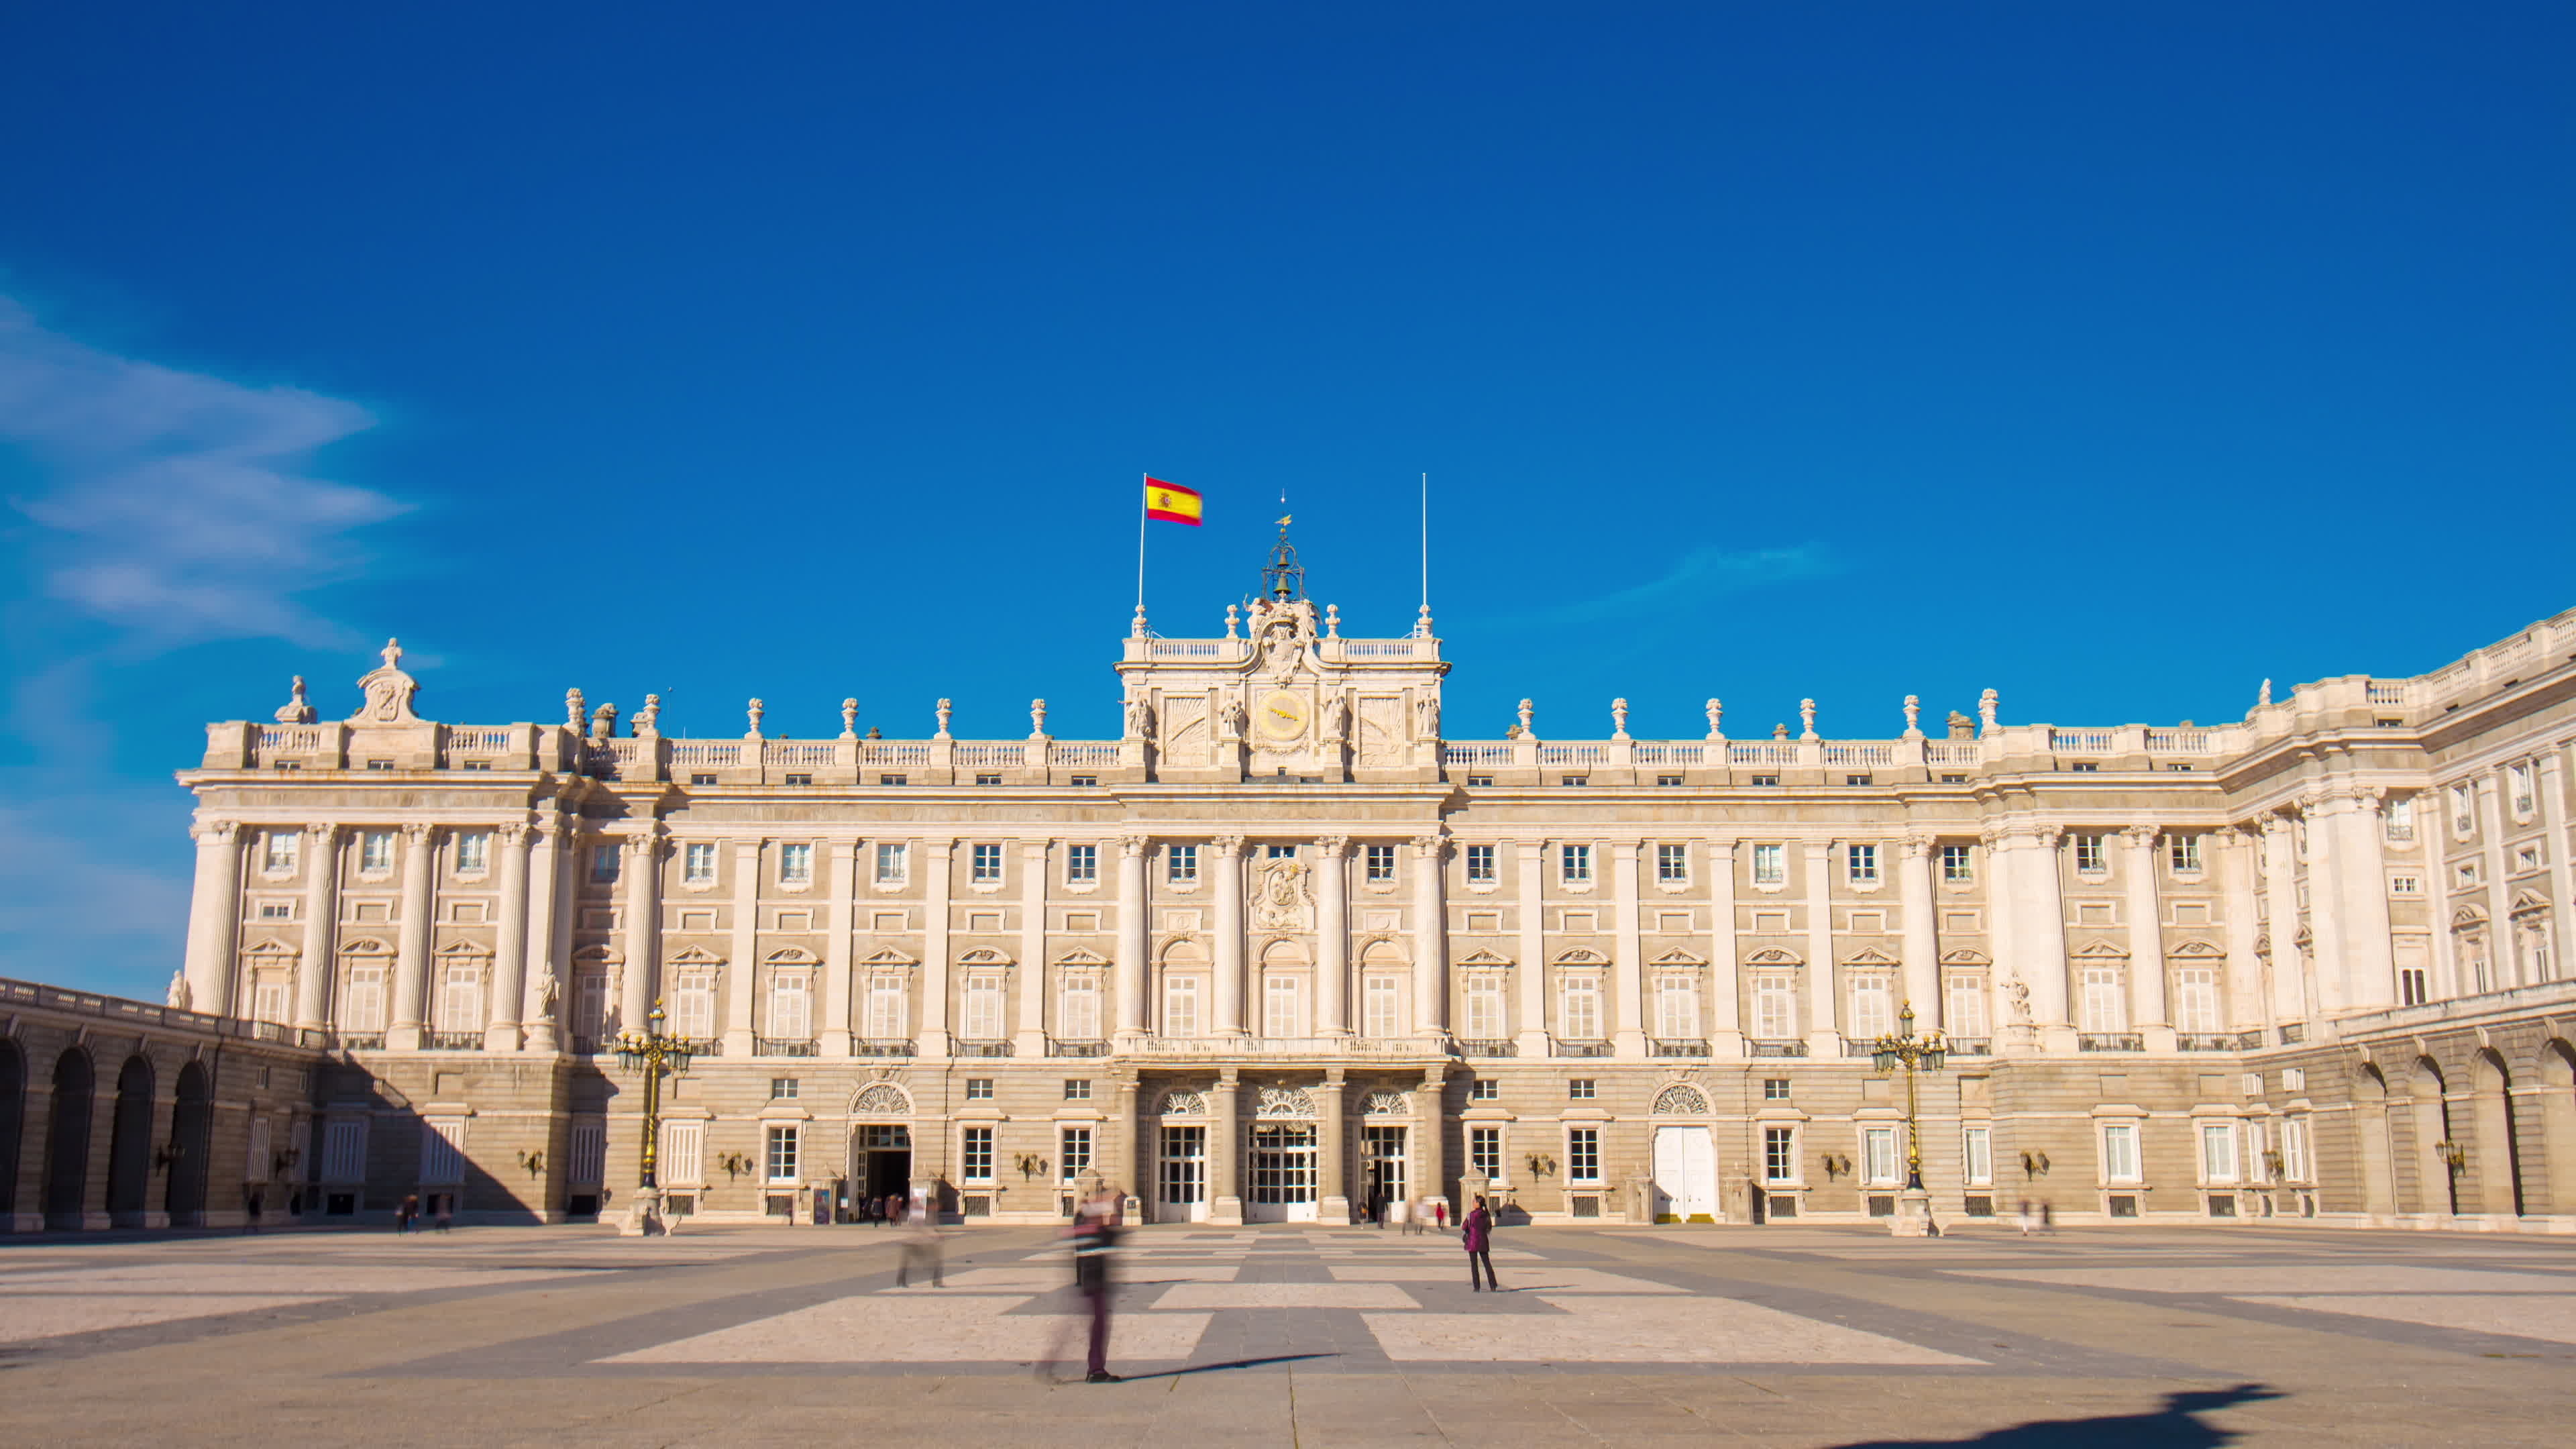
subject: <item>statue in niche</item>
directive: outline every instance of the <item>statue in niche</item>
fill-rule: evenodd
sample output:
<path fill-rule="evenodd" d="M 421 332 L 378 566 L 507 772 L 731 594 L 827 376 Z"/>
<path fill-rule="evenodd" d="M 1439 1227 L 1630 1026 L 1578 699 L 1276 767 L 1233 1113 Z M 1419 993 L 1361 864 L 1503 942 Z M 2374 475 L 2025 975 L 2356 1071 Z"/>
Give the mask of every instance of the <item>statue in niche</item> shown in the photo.
<path fill-rule="evenodd" d="M 289 724 L 311 724 L 317 719 L 317 712 L 307 698 L 307 688 L 305 676 L 293 676 L 289 701 L 275 712 L 274 717 L 277 722 Z"/>
<path fill-rule="evenodd" d="M 1439 698 L 1433 694 L 1425 694 L 1416 703 L 1416 726 L 1417 738 L 1425 740 L 1438 740 L 1441 736 L 1441 712 Z"/>
<path fill-rule="evenodd" d="M 1148 699 L 1140 695 L 1129 702 L 1126 712 L 1125 732 L 1126 738 L 1151 740 L 1155 731 L 1155 713 Z"/>
<path fill-rule="evenodd" d="M 1229 740 L 1239 740 L 1245 737 L 1249 722 L 1248 713 L 1242 701 L 1237 698 L 1228 701 L 1224 707 L 1220 717 L 1224 733 L 1222 737 Z"/>
<path fill-rule="evenodd" d="M 1322 737 L 1327 740 L 1340 740 L 1346 736 L 1348 728 L 1348 706 L 1342 695 L 1334 694 L 1327 697 L 1322 713 Z"/>
<path fill-rule="evenodd" d="M 559 984 L 552 975 L 541 977 L 538 996 L 539 1015 L 550 1018 L 555 1012 L 560 994 Z"/>

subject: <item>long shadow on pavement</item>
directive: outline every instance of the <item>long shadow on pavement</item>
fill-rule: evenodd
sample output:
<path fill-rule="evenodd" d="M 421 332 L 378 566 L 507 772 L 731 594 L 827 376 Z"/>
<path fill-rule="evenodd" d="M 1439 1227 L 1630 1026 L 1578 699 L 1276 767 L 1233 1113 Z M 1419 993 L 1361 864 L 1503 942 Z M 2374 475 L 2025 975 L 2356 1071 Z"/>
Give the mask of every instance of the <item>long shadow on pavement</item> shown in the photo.
<path fill-rule="evenodd" d="M 2158 1449 L 2190 1449 L 2194 1446 L 2220 1446 L 2236 1442 L 2240 1435 L 2200 1422 L 2198 1414 L 2239 1404 L 2286 1397 L 2283 1393 L 2258 1384 L 2242 1384 L 2230 1389 L 2169 1393 L 2161 1411 L 2073 1420 L 2040 1421 L 2011 1426 L 1966 1439 L 1888 1439 L 1853 1442 L 1838 1449 L 1929 1449 L 1933 1446 L 2004 1446 L 2008 1449 L 2044 1449 L 2048 1446 L 2084 1444 L 2088 1449 L 2154 1446 Z"/>

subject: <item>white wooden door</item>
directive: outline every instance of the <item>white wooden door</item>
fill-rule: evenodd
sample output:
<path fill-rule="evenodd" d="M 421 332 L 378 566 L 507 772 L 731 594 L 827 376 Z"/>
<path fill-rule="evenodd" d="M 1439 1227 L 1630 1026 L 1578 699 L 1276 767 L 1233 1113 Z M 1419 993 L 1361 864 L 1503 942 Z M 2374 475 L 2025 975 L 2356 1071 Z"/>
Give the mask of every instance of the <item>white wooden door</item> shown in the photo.
<path fill-rule="evenodd" d="M 1713 1217 L 1716 1211 L 1716 1176 L 1713 1144 L 1707 1128 L 1694 1126 L 1667 1126 L 1656 1129 L 1654 1148 L 1655 1215 L 1686 1221 L 1694 1217 Z"/>

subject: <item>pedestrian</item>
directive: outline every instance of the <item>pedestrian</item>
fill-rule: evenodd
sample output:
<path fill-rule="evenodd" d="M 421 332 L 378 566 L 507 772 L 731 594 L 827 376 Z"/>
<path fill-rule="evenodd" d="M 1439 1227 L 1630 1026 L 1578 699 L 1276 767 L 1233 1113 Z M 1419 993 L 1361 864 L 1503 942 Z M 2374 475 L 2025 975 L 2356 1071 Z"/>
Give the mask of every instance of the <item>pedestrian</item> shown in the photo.
<path fill-rule="evenodd" d="M 452 1193 L 444 1193 L 434 1196 L 435 1212 L 433 1223 L 435 1230 L 442 1234 L 448 1232 L 451 1225 L 454 1200 L 456 1195 Z"/>
<path fill-rule="evenodd" d="M 944 1287 L 940 1245 L 936 1220 L 918 1195 L 905 1219 L 900 1245 L 901 1253 L 895 1287 L 909 1286 L 914 1269 L 921 1269 L 929 1275 L 932 1288 Z"/>
<path fill-rule="evenodd" d="M 1477 1291 L 1480 1265 L 1484 1287 L 1499 1291 L 1490 1256 L 1492 1217 L 1485 1196 L 1477 1195 L 1473 1208 L 1462 1221 L 1462 1243 L 1469 1260 L 1471 1291 Z"/>
<path fill-rule="evenodd" d="M 262 1201 L 264 1190 L 260 1185 L 246 1183 L 243 1190 L 245 1215 L 244 1230 L 247 1235 L 259 1232 L 263 1205 Z"/>
<path fill-rule="evenodd" d="M 1447 1229 L 1447 1203 L 1445 1198 L 1436 1201 L 1434 1205 L 1435 1227 L 1438 1232 L 1445 1236 Z"/>
<path fill-rule="evenodd" d="M 1373 1188 L 1368 1196 L 1367 1209 L 1370 1223 L 1382 1230 L 1384 1226 L 1384 1217 L 1385 1197 L 1381 1190 Z"/>
<path fill-rule="evenodd" d="M 1072 1240 L 1075 1287 L 1084 1300 L 1088 1323 L 1085 1383 L 1120 1383 L 1122 1378 L 1107 1369 L 1113 1279 L 1112 1260 L 1121 1224 L 1121 1197 L 1106 1191 L 1082 1204 L 1068 1233 Z M 1050 1355 L 1049 1376 L 1055 1355 Z"/>
<path fill-rule="evenodd" d="M 2030 1236 L 2036 1222 L 2036 1214 L 2033 1203 L 2026 1197 L 2019 1200 L 2017 1210 L 2017 1218 L 2020 1235 L 2025 1238 Z"/>
<path fill-rule="evenodd" d="M 2042 1199 L 2039 1206 L 2040 1227 L 2043 1234 L 2053 1235 L 2053 1206 L 2050 1200 Z"/>
<path fill-rule="evenodd" d="M 408 1234 L 419 1209 L 419 1198 L 415 1195 L 408 1195 L 401 1200 L 396 1213 L 396 1219 L 398 1235 Z"/>

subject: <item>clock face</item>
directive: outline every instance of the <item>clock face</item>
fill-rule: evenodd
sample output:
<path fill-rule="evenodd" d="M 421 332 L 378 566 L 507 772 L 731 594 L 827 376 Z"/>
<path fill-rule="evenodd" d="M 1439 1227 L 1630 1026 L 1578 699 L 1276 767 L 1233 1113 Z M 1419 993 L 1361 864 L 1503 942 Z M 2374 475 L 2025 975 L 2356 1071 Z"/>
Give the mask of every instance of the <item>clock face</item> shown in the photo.
<path fill-rule="evenodd" d="M 1286 740 L 1300 737 L 1306 732 L 1308 721 L 1308 706 L 1301 696 L 1284 691 L 1274 691 L 1260 698 L 1255 708 L 1255 726 L 1261 733 L 1273 739 Z"/>

